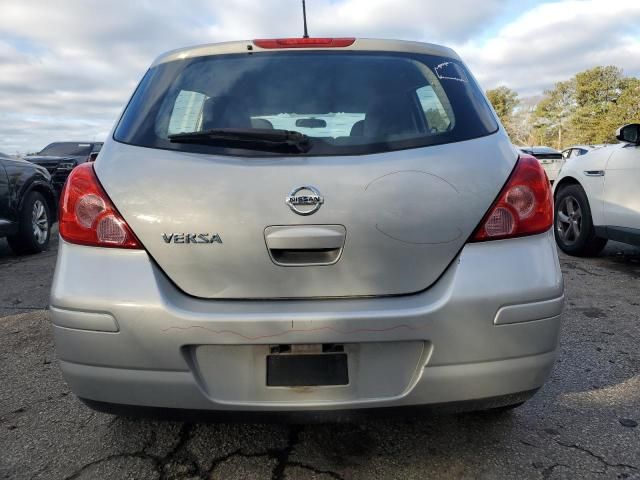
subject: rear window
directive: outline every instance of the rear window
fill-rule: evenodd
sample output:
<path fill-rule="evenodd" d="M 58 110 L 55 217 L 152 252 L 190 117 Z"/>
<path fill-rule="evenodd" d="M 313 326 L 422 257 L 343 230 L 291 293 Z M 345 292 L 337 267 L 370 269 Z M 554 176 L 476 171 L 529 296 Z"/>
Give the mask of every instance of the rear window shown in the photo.
<path fill-rule="evenodd" d="M 44 148 L 39 154 L 45 156 L 76 156 L 89 155 L 92 151 L 92 144 L 88 143 L 62 142 L 56 142 L 58 143 L 53 143 Z"/>
<path fill-rule="evenodd" d="M 114 140 L 139 146 L 192 152 L 237 155 L 270 155 L 267 147 L 253 150 L 187 143 L 171 143 L 169 135 L 218 129 L 280 129 L 299 132 L 310 137 L 311 149 L 304 155 L 341 155 L 373 153 L 462 141 L 487 135 L 497 130 L 497 123 L 477 85 L 461 63 L 451 59 L 429 55 L 401 53 L 345 51 L 341 52 L 310 51 L 300 52 L 277 52 L 210 56 L 178 60 L 157 65 L 148 71 L 126 109 L 114 135 Z"/>

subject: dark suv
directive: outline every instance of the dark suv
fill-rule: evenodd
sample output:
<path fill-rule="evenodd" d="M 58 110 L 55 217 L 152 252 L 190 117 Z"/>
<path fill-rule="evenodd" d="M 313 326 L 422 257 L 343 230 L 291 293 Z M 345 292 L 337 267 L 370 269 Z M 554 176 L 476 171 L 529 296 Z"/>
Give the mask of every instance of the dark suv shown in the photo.
<path fill-rule="evenodd" d="M 73 168 L 79 164 L 89 161 L 94 161 L 104 142 L 91 142 L 55 142 L 48 145 L 41 151 L 35 155 L 25 157 L 25 159 L 31 162 L 45 167 L 51 175 L 54 188 L 58 195 L 61 190 L 67 177 Z"/>
<path fill-rule="evenodd" d="M 47 249 L 50 237 L 51 227 L 55 220 L 57 213 L 57 205 L 55 192 L 51 184 L 51 177 L 45 168 L 0 153 L 0 237 L 7 237 L 8 243 L 15 253 L 22 254 L 40 252 Z"/>

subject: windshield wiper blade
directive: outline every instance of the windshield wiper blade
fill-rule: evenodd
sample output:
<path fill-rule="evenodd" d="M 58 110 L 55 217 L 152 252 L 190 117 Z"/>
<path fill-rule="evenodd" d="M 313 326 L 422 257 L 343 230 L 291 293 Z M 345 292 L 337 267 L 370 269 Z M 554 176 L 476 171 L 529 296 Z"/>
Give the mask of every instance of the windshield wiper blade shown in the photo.
<path fill-rule="evenodd" d="M 213 145 L 234 148 L 240 148 L 287 153 L 307 153 L 311 147 L 310 137 L 299 132 L 279 129 L 242 129 L 222 128 L 204 131 L 173 134 L 168 136 L 169 140 L 173 143 L 183 143 Z"/>

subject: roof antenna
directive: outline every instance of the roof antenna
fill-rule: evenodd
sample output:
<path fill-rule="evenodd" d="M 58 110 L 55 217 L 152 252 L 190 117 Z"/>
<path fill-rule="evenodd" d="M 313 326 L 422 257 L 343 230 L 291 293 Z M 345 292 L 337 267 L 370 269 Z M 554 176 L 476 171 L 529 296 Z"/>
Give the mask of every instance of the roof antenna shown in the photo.
<path fill-rule="evenodd" d="M 302 0 L 303 16 L 304 27 L 304 31 L 303 38 L 309 38 L 307 27 L 306 13 L 306 9 L 305 0 Z"/>

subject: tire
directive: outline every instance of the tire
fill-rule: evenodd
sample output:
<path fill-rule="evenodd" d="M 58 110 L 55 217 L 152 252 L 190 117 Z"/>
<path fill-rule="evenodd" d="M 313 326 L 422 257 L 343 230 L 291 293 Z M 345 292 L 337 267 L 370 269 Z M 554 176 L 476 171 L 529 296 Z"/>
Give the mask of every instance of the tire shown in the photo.
<path fill-rule="evenodd" d="M 496 420 L 509 415 L 516 409 L 526 403 L 526 401 L 521 401 L 513 404 L 494 406 L 484 406 L 480 409 L 467 411 L 468 412 L 462 412 L 462 415 L 469 416 L 472 418 L 479 418 L 491 420 Z"/>
<path fill-rule="evenodd" d="M 557 193 L 554 210 L 554 230 L 556 242 L 561 250 L 569 255 L 587 257 L 598 255 L 607 243 L 607 239 L 596 236 L 589 204 L 586 193 L 580 185 L 573 184 L 564 187 Z"/>
<path fill-rule="evenodd" d="M 523 401 L 514 404 L 497 407 L 487 410 L 487 413 L 496 414 L 502 414 L 510 412 L 526 403 L 527 402 Z"/>
<path fill-rule="evenodd" d="M 52 220 L 49 206 L 44 196 L 38 192 L 31 192 L 25 197 L 22 208 L 19 214 L 19 225 L 18 234 L 7 237 L 8 244 L 16 254 L 23 254 L 38 253 L 47 250 L 49 243 L 51 231 Z"/>

